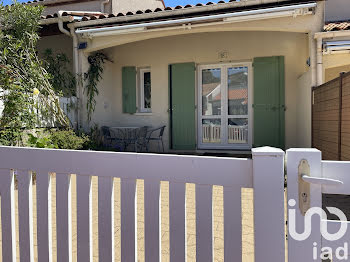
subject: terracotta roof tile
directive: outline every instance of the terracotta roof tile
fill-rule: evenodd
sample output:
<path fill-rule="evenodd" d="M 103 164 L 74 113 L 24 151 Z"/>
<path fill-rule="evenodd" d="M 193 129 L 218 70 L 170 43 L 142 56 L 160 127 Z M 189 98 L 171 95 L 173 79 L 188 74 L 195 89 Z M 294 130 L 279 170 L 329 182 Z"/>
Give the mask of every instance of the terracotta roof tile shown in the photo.
<path fill-rule="evenodd" d="M 223 6 L 226 4 L 230 8 L 233 6 L 229 3 L 235 2 L 240 3 L 240 1 L 234 0 L 221 0 L 217 3 L 211 2 L 204 3 L 199 3 L 195 5 L 190 5 L 190 4 L 183 6 L 179 5 L 175 7 L 157 8 L 153 10 L 149 9 L 145 10 L 139 10 L 135 12 L 130 11 L 125 13 L 111 14 L 96 14 L 88 14 L 90 13 L 77 14 L 73 11 L 69 12 L 69 14 L 65 12 L 63 15 L 68 17 L 68 15 L 78 17 L 80 17 L 74 21 L 86 21 L 93 20 L 127 16 L 129 17 L 133 16 L 137 17 L 139 15 L 141 16 L 147 14 L 161 12 L 170 12 L 183 9 L 189 9 L 191 8 L 196 9 L 196 12 L 200 11 L 200 7 L 219 5 Z M 31 3 L 35 2 L 44 4 L 49 3 L 55 2 L 51 0 L 35 0 L 32 2 L 26 2 Z M 57 13 L 55 14 L 49 14 L 41 18 L 44 19 L 57 18 Z M 280 4 L 284 1 L 276 1 L 276 4 Z M 290 0 L 293 1 L 300 1 L 298 0 Z M 331 25 L 327 26 L 331 28 Z M 310 0 L 304 0 L 307 1 L 312 1 Z M 336 26 L 333 27 L 336 28 Z M 314 0 L 317 1 L 319 0 Z M 146 18 L 141 18 L 144 19 Z M 326 31 L 326 26 L 325 29 Z"/>
<path fill-rule="evenodd" d="M 346 30 L 350 30 L 350 21 L 340 21 L 338 22 L 333 22 L 327 23 L 324 27 L 324 31 L 335 31 Z"/>
<path fill-rule="evenodd" d="M 129 16 L 147 13 L 150 13 L 164 11 L 170 11 L 188 8 L 192 8 L 211 5 L 223 4 L 232 2 L 236 2 L 236 0 L 231 0 L 227 1 L 221 0 L 218 3 L 210 2 L 204 4 L 200 3 L 199 3 L 195 5 L 188 4 L 184 6 L 179 5 L 175 7 L 171 7 L 159 8 L 159 7 L 154 10 L 149 9 L 145 10 L 139 10 L 135 12 L 136 13 L 130 11 L 125 13 L 111 14 L 107 14 L 105 15 L 109 17 L 122 16 Z M 36 0 L 32 1 L 29 1 L 22 4 L 31 4 L 35 3 L 46 4 L 51 4 L 55 2 L 56 1 L 48 0 Z M 90 15 L 86 14 L 82 20 L 83 21 L 94 20 L 97 18 L 92 15 Z M 53 14 L 45 15 L 47 16 L 42 19 L 52 18 Z M 66 2 L 62 2 L 63 5 Z M 100 19 L 104 18 L 106 17 L 100 17 L 102 18 Z M 54 17 L 57 17 L 57 13 L 56 16 Z"/>

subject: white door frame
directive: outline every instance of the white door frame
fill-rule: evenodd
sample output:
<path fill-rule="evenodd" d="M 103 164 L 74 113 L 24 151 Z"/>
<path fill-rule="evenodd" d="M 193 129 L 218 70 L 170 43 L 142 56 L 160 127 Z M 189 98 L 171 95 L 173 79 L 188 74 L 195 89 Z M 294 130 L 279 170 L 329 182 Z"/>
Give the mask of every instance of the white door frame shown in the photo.
<path fill-rule="evenodd" d="M 242 62 L 240 63 L 223 63 L 200 65 L 198 66 L 197 75 L 198 82 L 197 86 L 198 90 L 197 95 L 198 112 L 197 119 L 197 141 L 198 149 L 252 149 L 252 141 L 253 133 L 252 135 L 253 120 L 252 116 L 253 92 L 253 73 L 252 62 Z M 222 128 L 222 139 L 221 144 L 208 144 L 202 142 L 202 120 L 207 118 L 208 119 L 221 119 L 221 125 L 227 121 L 230 117 L 227 113 L 228 104 L 227 93 L 228 89 L 227 78 L 227 68 L 232 67 L 248 67 L 248 144 L 228 144 L 227 128 Z M 213 69 L 216 68 L 221 68 L 221 83 L 224 87 L 221 91 L 222 101 L 221 108 L 224 113 L 219 116 L 202 116 L 202 90 L 201 86 L 202 80 L 202 73 L 201 73 L 203 69 Z M 246 116 L 235 116 L 235 118 L 246 118 Z"/>

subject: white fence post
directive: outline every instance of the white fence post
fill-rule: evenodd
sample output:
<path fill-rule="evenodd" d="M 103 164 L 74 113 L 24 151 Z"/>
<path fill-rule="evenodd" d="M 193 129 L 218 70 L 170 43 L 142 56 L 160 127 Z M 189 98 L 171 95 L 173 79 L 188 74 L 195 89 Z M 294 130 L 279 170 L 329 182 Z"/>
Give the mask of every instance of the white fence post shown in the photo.
<path fill-rule="evenodd" d="M 296 229 L 295 227 L 296 232 L 300 234 L 304 232 L 304 217 L 299 208 L 299 176 L 298 171 L 301 160 L 306 160 L 310 168 L 310 175 L 313 177 L 322 177 L 321 162 L 321 152 L 316 149 L 289 149 L 287 152 L 287 173 L 288 197 L 288 201 L 292 201 L 294 205 L 292 206 L 288 205 L 288 209 L 294 209 L 295 213 L 295 218 L 288 217 L 289 224 L 291 223 L 291 219 L 295 219 Z M 308 239 L 301 241 L 296 240 L 288 234 L 288 255 L 289 253 L 288 262 L 310 261 L 321 262 L 320 258 L 314 260 L 313 248 L 315 242 L 319 252 L 321 248 L 320 217 L 315 216 L 315 219 L 312 219 L 312 231 L 310 236 Z M 322 207 L 321 187 L 320 185 L 310 184 L 310 207 Z"/>
<path fill-rule="evenodd" d="M 0 257 L 0 260 L 4 261 L 15 262 L 17 261 L 16 236 L 15 202 L 14 186 L 15 188 L 14 175 L 14 171 L 12 170 L 5 171 L 1 169 L 0 174 L 0 180 L 1 212 L 2 234 L 2 257 Z"/>
<path fill-rule="evenodd" d="M 285 231 L 284 208 L 284 151 L 275 148 L 265 147 L 252 149 L 253 161 L 253 176 L 254 198 L 254 216 L 255 238 L 255 262 L 280 261 L 285 261 Z"/>

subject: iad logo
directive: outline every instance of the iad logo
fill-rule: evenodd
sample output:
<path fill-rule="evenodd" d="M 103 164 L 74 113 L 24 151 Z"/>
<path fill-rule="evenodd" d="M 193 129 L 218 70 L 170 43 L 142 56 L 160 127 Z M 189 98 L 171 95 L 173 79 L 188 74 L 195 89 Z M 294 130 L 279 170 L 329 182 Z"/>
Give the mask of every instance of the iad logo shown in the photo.
<path fill-rule="evenodd" d="M 293 239 L 299 241 L 303 241 L 309 238 L 311 234 L 312 228 L 312 222 L 311 220 L 313 215 L 317 215 L 321 218 L 320 229 L 321 233 L 324 238 L 329 241 L 336 241 L 342 238 L 345 234 L 347 230 L 347 223 L 341 223 L 341 226 L 338 232 L 333 234 L 328 233 L 327 226 L 327 221 L 326 223 L 327 216 L 326 212 L 321 208 L 317 207 L 311 207 L 306 213 L 304 219 L 304 233 L 296 233 L 296 224 L 295 217 L 296 219 L 295 209 L 289 209 L 289 233 Z M 347 221 L 346 215 L 339 209 L 334 207 L 327 207 L 327 210 L 332 214 L 336 215 L 342 221 Z M 294 199 L 290 199 L 288 203 L 290 207 L 294 207 L 296 205 L 296 201 Z"/>
<path fill-rule="evenodd" d="M 308 210 L 305 215 L 304 220 L 304 232 L 300 233 L 296 232 L 296 210 L 292 207 L 295 207 L 296 203 L 295 199 L 290 199 L 288 203 L 290 207 L 288 212 L 289 216 L 288 227 L 289 231 L 289 235 L 295 240 L 299 241 L 303 241 L 309 238 L 311 234 L 312 230 L 319 230 L 312 227 L 312 219 L 313 215 L 318 215 L 320 219 L 320 231 L 323 238 L 329 241 L 335 241 L 339 240 L 344 237 L 347 231 L 347 223 L 340 223 L 340 229 L 335 233 L 329 233 L 327 229 L 327 215 L 325 211 L 321 208 L 317 207 L 313 207 Z M 348 258 L 348 243 L 344 243 L 344 247 L 340 247 L 335 250 L 335 255 L 338 260 L 344 260 Z M 333 207 L 326 207 L 328 211 L 332 214 L 336 215 L 341 221 L 347 221 L 347 217 L 340 209 Z M 322 247 L 321 252 L 320 259 L 330 259 L 333 252 L 332 248 L 328 247 Z M 317 244 L 318 243 L 314 243 L 313 250 L 313 257 L 315 260 L 318 259 Z"/>

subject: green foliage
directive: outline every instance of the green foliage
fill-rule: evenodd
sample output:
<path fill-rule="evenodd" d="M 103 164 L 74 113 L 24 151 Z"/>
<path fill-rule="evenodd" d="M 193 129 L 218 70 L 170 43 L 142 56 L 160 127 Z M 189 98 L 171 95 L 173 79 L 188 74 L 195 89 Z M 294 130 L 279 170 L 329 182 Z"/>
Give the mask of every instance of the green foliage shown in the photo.
<path fill-rule="evenodd" d="M 27 142 L 30 147 L 43 148 L 58 148 L 57 145 L 53 144 L 49 137 L 38 137 L 32 134 L 28 134 L 28 138 L 29 137 Z"/>
<path fill-rule="evenodd" d="M 89 139 L 83 148 L 93 150 L 97 150 L 101 149 L 102 145 L 102 138 L 99 126 L 96 124 L 94 124 L 91 128 L 89 134 L 88 133 Z"/>
<path fill-rule="evenodd" d="M 7 129 L 0 130 L 0 145 L 10 146 L 14 146 L 21 145 L 22 136 L 22 132 L 16 128 L 5 128 Z"/>
<path fill-rule="evenodd" d="M 106 55 L 98 52 L 88 57 L 88 61 L 90 65 L 88 72 L 84 74 L 84 80 L 88 82 L 87 83 L 85 87 L 85 91 L 87 95 L 87 102 L 88 120 L 90 123 L 92 114 L 94 112 L 96 104 L 95 96 L 99 95 L 99 91 L 97 85 L 100 80 L 101 80 L 104 69 L 103 65 L 104 65 L 105 61 L 110 61 Z"/>
<path fill-rule="evenodd" d="M 25 5 L 14 2 L 14 4 L 5 8 L 1 3 L 0 8 L 0 84 L 0 98 L 4 104 L 4 110 L 0 119 L 0 141 L 6 143 L 7 138 L 12 140 L 7 143 L 13 145 L 20 143 L 22 134 L 24 129 L 32 129 L 39 124 L 40 119 L 42 118 L 51 120 L 61 126 L 68 127 L 69 121 L 63 112 L 60 107 L 58 98 L 50 82 L 50 75 L 47 73 L 38 57 L 36 48 L 38 39 L 39 22 L 43 7 L 40 5 L 35 6 L 29 5 Z M 40 99 L 40 106 L 37 104 Z"/>
<path fill-rule="evenodd" d="M 52 131 L 49 137 L 53 144 L 57 146 L 57 148 L 62 149 L 71 149 L 76 150 L 83 149 L 85 144 L 89 142 L 89 136 L 83 134 L 79 136 L 72 130 L 70 129 L 68 130 L 60 130 Z"/>
<path fill-rule="evenodd" d="M 68 58 L 65 53 L 60 53 L 54 54 L 52 49 L 46 49 L 43 54 L 44 58 L 44 63 L 46 70 L 51 76 L 49 80 L 52 86 L 55 91 L 59 96 L 70 97 L 76 95 L 76 79 L 74 75 L 69 68 L 71 62 Z"/>

